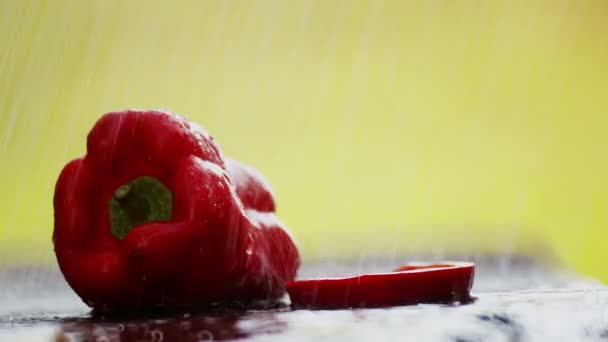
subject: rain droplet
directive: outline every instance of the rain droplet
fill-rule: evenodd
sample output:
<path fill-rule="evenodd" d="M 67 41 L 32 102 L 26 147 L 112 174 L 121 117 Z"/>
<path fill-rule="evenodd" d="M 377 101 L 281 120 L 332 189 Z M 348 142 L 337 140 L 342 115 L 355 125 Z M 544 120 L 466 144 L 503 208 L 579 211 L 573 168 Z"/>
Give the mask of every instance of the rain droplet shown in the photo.
<path fill-rule="evenodd" d="M 198 341 L 213 341 L 213 335 L 210 331 L 206 330 L 202 330 L 198 333 L 197 338 L 198 336 Z"/>
<path fill-rule="evenodd" d="M 158 342 L 163 341 L 164 336 L 163 332 L 157 329 L 155 329 L 151 331 L 151 335 L 152 341 Z"/>

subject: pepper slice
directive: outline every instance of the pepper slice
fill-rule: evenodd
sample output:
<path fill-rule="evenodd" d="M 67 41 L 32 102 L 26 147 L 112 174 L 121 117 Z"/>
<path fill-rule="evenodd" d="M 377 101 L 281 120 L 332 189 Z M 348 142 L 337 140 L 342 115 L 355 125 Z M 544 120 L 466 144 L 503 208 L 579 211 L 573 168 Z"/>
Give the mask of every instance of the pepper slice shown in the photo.
<path fill-rule="evenodd" d="M 410 264 L 400 267 L 389 273 L 366 274 L 353 277 L 312 279 L 292 281 L 287 284 L 287 289 L 294 307 L 329 309 L 383 307 L 424 303 L 434 303 L 465 302 L 471 300 L 470 291 L 473 284 L 475 265 L 469 262 L 450 262 L 438 264 Z"/>

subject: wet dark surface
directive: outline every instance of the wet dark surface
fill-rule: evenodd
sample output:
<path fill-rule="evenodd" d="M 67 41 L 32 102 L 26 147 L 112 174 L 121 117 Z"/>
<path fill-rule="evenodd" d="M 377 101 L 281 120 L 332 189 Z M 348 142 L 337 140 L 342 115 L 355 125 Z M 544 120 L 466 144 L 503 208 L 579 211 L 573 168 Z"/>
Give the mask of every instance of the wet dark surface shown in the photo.
<path fill-rule="evenodd" d="M 61 331 L 60 335 L 62 338 L 83 341 L 95 341 L 100 337 L 105 337 L 110 340 L 125 341 L 204 341 L 217 340 L 221 341 L 242 339 L 255 335 L 259 335 L 279 333 L 286 328 L 286 324 L 280 321 L 273 312 L 260 312 L 256 314 L 258 321 L 255 328 L 247 330 L 241 329 L 237 324 L 242 320 L 246 319 L 245 315 L 252 315 L 252 313 L 233 311 L 192 314 L 181 314 L 166 317 L 119 319 L 107 319 L 93 318 L 64 320 L 61 324 Z"/>
<path fill-rule="evenodd" d="M 52 268 L 17 268 L 0 271 L 0 341 L 201 341 L 224 340 L 297 341 L 323 340 L 336 341 L 364 341 L 377 340 L 400 341 L 469 341 L 606 340 L 608 328 L 608 291 L 600 284 L 554 268 L 549 268 L 522 258 L 477 259 L 477 274 L 473 293 L 479 299 L 470 305 L 436 305 L 430 304 L 381 309 L 339 310 L 293 310 L 285 304 L 266 309 L 218 308 L 202 312 L 156 313 L 147 316 L 109 317 L 92 314 L 69 289 L 58 272 Z M 301 277 L 351 275 L 363 272 L 387 271 L 409 259 L 400 263 L 395 260 L 370 260 L 353 263 L 318 263 L 302 268 Z"/>

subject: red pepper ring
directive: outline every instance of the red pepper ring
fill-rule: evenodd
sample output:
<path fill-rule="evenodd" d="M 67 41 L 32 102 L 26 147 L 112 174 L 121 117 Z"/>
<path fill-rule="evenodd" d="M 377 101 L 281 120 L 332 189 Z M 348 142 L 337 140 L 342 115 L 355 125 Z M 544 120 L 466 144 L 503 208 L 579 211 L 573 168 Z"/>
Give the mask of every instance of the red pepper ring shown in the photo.
<path fill-rule="evenodd" d="M 383 307 L 424 303 L 443 303 L 466 302 L 471 300 L 470 291 L 473 284 L 475 269 L 474 263 L 466 262 L 451 262 L 439 264 L 412 264 L 403 266 L 390 273 L 366 274 L 353 277 L 312 279 L 292 281 L 287 284 L 287 289 L 291 299 L 292 306 L 299 307 L 326 309 L 360 308 L 371 307 Z"/>

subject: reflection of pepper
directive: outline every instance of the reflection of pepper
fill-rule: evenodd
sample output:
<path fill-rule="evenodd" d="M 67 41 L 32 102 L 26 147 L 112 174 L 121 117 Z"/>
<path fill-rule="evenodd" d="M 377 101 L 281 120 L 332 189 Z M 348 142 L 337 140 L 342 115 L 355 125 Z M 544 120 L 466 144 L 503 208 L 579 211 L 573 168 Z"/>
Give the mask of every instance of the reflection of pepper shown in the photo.
<path fill-rule="evenodd" d="M 401 267 L 390 273 L 369 274 L 346 278 L 333 278 L 301 280 L 288 283 L 287 287 L 293 305 L 299 307 L 307 307 L 332 309 L 358 307 L 380 307 L 421 303 L 429 303 L 463 301 L 470 301 L 470 290 L 473 284 L 474 270 L 474 263 L 461 263 L 410 265 Z"/>
<path fill-rule="evenodd" d="M 61 324 L 57 337 L 52 341 L 113 341 L 128 342 L 161 341 L 195 342 L 235 340 L 260 335 L 265 335 L 282 332 L 286 327 L 286 322 L 277 319 L 274 313 L 264 314 L 261 318 L 257 315 L 251 316 L 239 310 L 235 311 L 223 309 L 219 312 L 207 312 L 190 316 L 158 317 L 141 317 L 136 321 L 105 321 L 101 324 L 95 320 L 78 319 L 74 320 L 67 320 Z M 243 323 L 256 323 L 254 324 L 241 324 Z"/>
<path fill-rule="evenodd" d="M 97 122 L 88 136 L 87 155 L 66 165 L 57 181 L 54 200 L 55 224 L 53 239 L 59 265 L 68 283 L 87 304 L 98 309 L 129 309 L 147 307 L 184 307 L 224 301 L 247 301 L 256 299 L 277 298 L 284 294 L 286 282 L 293 279 L 299 265 L 299 254 L 286 229 L 275 215 L 274 201 L 269 187 L 256 171 L 235 161 L 224 159 L 214 141 L 204 130 L 180 117 L 165 112 L 132 110 L 106 114 Z"/>

